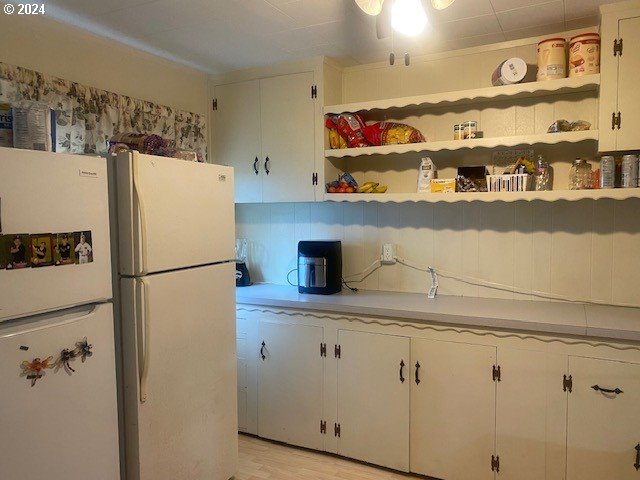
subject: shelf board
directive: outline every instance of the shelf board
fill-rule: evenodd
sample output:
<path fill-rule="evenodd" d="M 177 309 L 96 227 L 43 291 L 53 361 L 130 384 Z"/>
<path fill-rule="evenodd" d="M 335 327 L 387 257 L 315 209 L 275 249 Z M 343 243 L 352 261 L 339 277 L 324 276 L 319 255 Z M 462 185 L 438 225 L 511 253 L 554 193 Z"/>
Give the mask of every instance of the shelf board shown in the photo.
<path fill-rule="evenodd" d="M 507 99 L 518 99 L 591 91 L 597 91 L 600 85 L 600 74 L 538 82 L 532 82 L 503 86 L 472 89 L 390 99 L 327 106 L 323 109 L 325 114 L 337 114 L 345 112 L 358 112 L 388 110 L 408 110 L 438 106 L 472 104 Z"/>
<path fill-rule="evenodd" d="M 513 136 L 430 142 L 416 143 L 400 145 L 389 145 L 357 148 L 337 149 L 325 150 L 325 158 L 339 158 L 378 155 L 385 155 L 411 153 L 433 153 L 443 151 L 453 151 L 480 148 L 488 148 L 511 147 L 542 144 L 551 145 L 563 143 L 577 143 L 585 141 L 592 141 L 597 142 L 599 137 L 597 129 L 586 131 L 536 134 L 532 135 Z"/>
<path fill-rule="evenodd" d="M 435 194 L 431 193 L 395 193 L 373 194 L 335 194 L 325 193 L 324 197 L 325 201 L 342 202 L 379 202 L 386 203 L 421 202 L 434 203 L 443 202 L 447 203 L 466 202 L 505 202 L 528 201 L 544 201 L 548 202 L 563 201 L 575 201 L 587 199 L 597 200 L 604 199 L 623 200 L 633 198 L 640 198 L 640 188 L 618 188 L 616 189 L 572 190 L 509 192 L 488 193 L 490 192 L 446 193 Z"/>

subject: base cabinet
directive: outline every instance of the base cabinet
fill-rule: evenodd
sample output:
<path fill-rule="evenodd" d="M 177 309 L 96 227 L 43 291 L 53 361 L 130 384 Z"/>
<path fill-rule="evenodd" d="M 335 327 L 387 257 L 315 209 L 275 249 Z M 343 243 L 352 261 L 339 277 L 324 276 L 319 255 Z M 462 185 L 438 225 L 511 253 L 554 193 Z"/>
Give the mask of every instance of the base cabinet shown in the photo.
<path fill-rule="evenodd" d="M 339 348 L 337 393 L 339 434 L 338 441 L 338 454 L 348 457 L 403 471 L 409 471 L 409 401 L 410 383 L 409 379 L 410 339 L 405 337 L 344 330 L 339 330 L 338 335 Z"/>
<path fill-rule="evenodd" d="M 315 326 L 286 324 L 261 321 L 259 325 L 258 392 L 258 436 L 308 448 L 323 450 L 323 438 L 319 426 L 323 408 L 323 359 L 320 355 L 320 346 L 323 341 L 323 329 Z"/>
<path fill-rule="evenodd" d="M 412 375 L 411 380 L 411 471 L 433 477 L 454 480 L 468 479 L 471 471 L 475 480 L 494 479 L 494 473 L 491 469 L 491 457 L 495 451 L 495 407 L 496 385 L 492 374 L 496 359 L 496 348 L 491 346 L 475 345 L 414 338 L 411 342 Z"/>
<path fill-rule="evenodd" d="M 572 391 L 568 396 L 567 480 L 605 479 L 626 480 L 637 480 L 640 476 L 640 364 L 636 364 L 570 356 L 569 361 L 569 369 L 573 380 Z"/>

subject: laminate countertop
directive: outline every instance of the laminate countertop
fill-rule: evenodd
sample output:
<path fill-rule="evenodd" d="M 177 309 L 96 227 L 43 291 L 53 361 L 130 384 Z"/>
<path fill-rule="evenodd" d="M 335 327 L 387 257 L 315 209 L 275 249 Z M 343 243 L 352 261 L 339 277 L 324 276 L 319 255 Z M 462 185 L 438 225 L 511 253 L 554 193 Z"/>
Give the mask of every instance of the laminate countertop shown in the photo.
<path fill-rule="evenodd" d="M 236 288 L 237 304 L 285 308 L 354 315 L 385 317 L 417 322 L 544 333 L 640 342 L 640 308 L 627 308 L 574 303 L 463 297 L 440 295 L 431 300 L 425 294 L 360 290 L 356 293 L 346 290 L 341 293 L 327 296 L 299 294 L 296 287 L 267 284 L 257 284 L 252 286 Z"/>

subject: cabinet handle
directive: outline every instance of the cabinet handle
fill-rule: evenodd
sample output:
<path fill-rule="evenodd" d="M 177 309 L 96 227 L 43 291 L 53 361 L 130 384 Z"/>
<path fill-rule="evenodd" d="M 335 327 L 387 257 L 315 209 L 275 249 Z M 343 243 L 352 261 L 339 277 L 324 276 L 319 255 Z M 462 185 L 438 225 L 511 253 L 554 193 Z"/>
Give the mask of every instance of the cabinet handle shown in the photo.
<path fill-rule="evenodd" d="M 256 156 L 253 164 L 253 168 L 256 175 L 258 175 L 259 174 L 258 165 L 259 160 L 257 156 Z"/>
<path fill-rule="evenodd" d="M 399 376 L 401 383 L 404 383 L 405 379 L 403 375 L 403 371 L 405 364 L 403 360 L 401 360 L 400 365 Z"/>
<path fill-rule="evenodd" d="M 590 387 L 596 391 L 600 391 L 604 393 L 613 394 L 619 395 L 620 394 L 624 393 L 620 388 L 610 389 L 603 388 L 597 385 Z"/>
<path fill-rule="evenodd" d="M 640 443 L 638 444 L 637 444 L 635 448 L 636 452 L 636 462 L 634 465 L 635 468 L 638 472 L 640 469 Z"/>
<path fill-rule="evenodd" d="M 270 171 L 268 167 L 268 166 L 270 160 L 268 156 L 267 156 L 265 160 L 265 164 L 264 166 L 266 174 L 269 175 Z"/>
<path fill-rule="evenodd" d="M 612 114 L 612 121 L 611 126 L 612 130 L 615 130 L 616 122 L 616 115 L 614 111 Z"/>
<path fill-rule="evenodd" d="M 261 357 L 263 361 L 267 358 L 266 357 L 264 353 L 264 350 L 266 346 L 265 342 L 263 341 L 261 345 L 260 352 Z"/>
<path fill-rule="evenodd" d="M 416 362 L 415 368 L 415 383 L 418 385 L 420 383 L 419 372 L 420 366 L 419 362 Z"/>

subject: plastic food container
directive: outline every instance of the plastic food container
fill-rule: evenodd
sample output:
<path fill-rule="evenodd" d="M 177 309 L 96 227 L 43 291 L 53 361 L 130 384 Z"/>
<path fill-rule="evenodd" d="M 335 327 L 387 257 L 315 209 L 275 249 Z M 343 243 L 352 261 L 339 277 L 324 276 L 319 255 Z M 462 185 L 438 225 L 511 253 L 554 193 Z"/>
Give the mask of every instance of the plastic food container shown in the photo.
<path fill-rule="evenodd" d="M 492 83 L 494 86 L 498 86 L 514 84 L 521 82 L 525 77 L 527 73 L 527 64 L 523 59 L 515 57 L 514 58 L 510 58 L 500 63 L 492 75 Z"/>
<path fill-rule="evenodd" d="M 569 48 L 569 77 L 573 77 L 591 74 L 595 74 L 600 73 L 600 35 L 597 33 L 586 33 L 571 38 Z"/>
<path fill-rule="evenodd" d="M 489 192 L 515 192 L 528 191 L 532 190 L 533 184 L 533 176 L 528 174 L 505 174 L 501 175 L 486 175 L 488 193 Z"/>
<path fill-rule="evenodd" d="M 477 128 L 477 122 L 475 121 L 467 121 L 462 124 L 463 130 L 463 138 L 466 139 L 471 139 L 476 138 Z"/>
<path fill-rule="evenodd" d="M 454 125 L 454 140 L 460 140 L 464 139 L 464 126 L 461 124 L 456 124 L 458 125 Z"/>
<path fill-rule="evenodd" d="M 538 55 L 538 65 L 537 80 L 541 81 L 566 78 L 567 74 L 566 69 L 566 40 L 563 38 L 550 38 L 540 42 L 537 49 Z"/>

